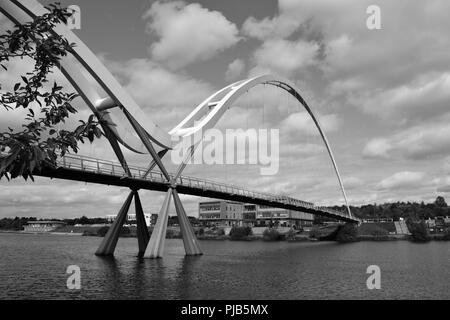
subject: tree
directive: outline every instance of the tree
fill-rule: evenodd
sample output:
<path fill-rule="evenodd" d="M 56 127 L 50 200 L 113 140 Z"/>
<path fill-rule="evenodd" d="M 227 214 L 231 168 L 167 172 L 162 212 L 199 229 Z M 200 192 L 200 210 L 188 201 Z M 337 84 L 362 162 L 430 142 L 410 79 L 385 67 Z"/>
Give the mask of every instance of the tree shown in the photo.
<path fill-rule="evenodd" d="M 440 208 L 444 208 L 447 207 L 447 204 L 444 198 L 445 197 L 439 196 L 438 196 L 435 201 L 435 205 Z"/>
<path fill-rule="evenodd" d="M 73 130 L 60 129 L 58 125 L 65 122 L 71 114 L 75 114 L 77 110 L 72 106 L 72 102 L 78 95 L 72 92 L 64 92 L 62 87 L 55 82 L 50 86 L 49 77 L 58 66 L 60 59 L 73 51 L 73 45 L 68 43 L 67 39 L 52 32 L 53 27 L 60 23 L 65 23 L 72 13 L 58 5 L 53 4 L 48 7 L 48 13 L 35 18 L 32 22 L 22 25 L 16 25 L 13 30 L 9 30 L 4 34 L 0 35 L 0 66 L 4 73 L 8 71 L 8 63 L 13 59 L 30 60 L 34 62 L 34 69 L 22 76 L 10 92 L 0 92 L 0 106 L 11 112 L 18 109 L 26 109 L 28 113 L 24 120 L 21 131 L 9 128 L 5 131 L 0 131 L 0 180 L 4 175 L 8 180 L 22 176 L 26 180 L 33 177 L 34 172 L 41 170 L 43 166 L 55 166 L 57 158 L 71 151 L 76 153 L 78 149 L 78 142 L 83 142 L 85 138 L 92 142 L 95 137 L 100 138 L 102 133 L 98 126 L 99 124 L 92 114 L 86 122 L 81 120 L 81 124 Z"/>
<path fill-rule="evenodd" d="M 417 222 L 407 221 L 408 228 L 411 233 L 411 240 L 415 242 L 426 242 L 431 240 L 428 230 L 424 222 Z"/>
<path fill-rule="evenodd" d="M 343 243 L 352 242 L 353 242 L 357 241 L 358 233 L 357 225 L 351 223 L 347 223 L 344 225 L 339 227 L 336 236 L 336 241 Z"/>
<path fill-rule="evenodd" d="M 238 241 L 236 240 L 244 240 L 248 238 L 248 236 L 250 236 L 252 235 L 252 231 L 251 227 L 245 227 L 233 226 L 229 232 L 230 240 Z"/>
<path fill-rule="evenodd" d="M 279 241 L 283 239 L 284 238 L 276 229 L 272 228 L 267 228 L 269 229 L 265 229 L 263 233 L 263 240 L 268 241 Z"/>
<path fill-rule="evenodd" d="M 97 230 L 97 235 L 101 237 L 105 237 L 105 236 L 109 230 L 109 227 L 108 226 L 105 226 L 101 227 L 101 228 Z"/>

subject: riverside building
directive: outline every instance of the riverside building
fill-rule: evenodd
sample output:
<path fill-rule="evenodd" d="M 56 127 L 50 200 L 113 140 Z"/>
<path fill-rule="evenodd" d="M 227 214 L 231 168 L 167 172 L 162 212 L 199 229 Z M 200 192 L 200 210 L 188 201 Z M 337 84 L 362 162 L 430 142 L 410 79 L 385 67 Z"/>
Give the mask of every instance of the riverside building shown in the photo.
<path fill-rule="evenodd" d="M 199 202 L 199 222 L 206 226 L 272 226 L 276 225 L 281 226 L 298 228 L 312 226 L 314 218 L 312 214 L 301 212 L 252 204 L 244 204 L 236 202 L 224 201 Z"/>

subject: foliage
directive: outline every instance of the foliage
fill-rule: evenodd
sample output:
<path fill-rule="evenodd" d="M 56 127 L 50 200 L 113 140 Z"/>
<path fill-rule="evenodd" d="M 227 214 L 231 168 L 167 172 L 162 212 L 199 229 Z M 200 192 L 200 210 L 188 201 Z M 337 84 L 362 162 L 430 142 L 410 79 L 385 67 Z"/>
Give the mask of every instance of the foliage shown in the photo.
<path fill-rule="evenodd" d="M 444 197 L 437 197 L 436 201 L 431 203 L 417 202 L 400 202 L 380 204 L 371 204 L 359 206 L 351 206 L 350 208 L 352 212 L 357 218 L 364 219 L 392 219 L 396 222 L 400 218 L 418 220 L 425 220 L 429 218 L 434 218 L 438 216 L 445 216 L 450 215 L 450 207 L 447 206 Z M 332 209 L 343 211 L 347 208 L 343 206 L 335 206 Z M 323 218 L 315 218 L 316 223 L 318 219 L 322 220 L 318 222 L 330 220 L 329 219 Z"/>
<path fill-rule="evenodd" d="M 60 129 L 58 125 L 65 122 L 71 114 L 78 112 L 71 104 L 78 94 L 64 92 L 62 87 L 55 82 L 49 87 L 49 76 L 59 65 L 60 59 L 66 56 L 74 47 L 63 37 L 51 31 L 59 23 L 65 23 L 71 14 L 68 10 L 56 4 L 47 8 L 49 12 L 23 25 L 16 25 L 13 30 L 9 30 L 4 34 L 0 35 L 0 65 L 4 72 L 8 70 L 8 63 L 13 59 L 31 59 L 35 63 L 32 71 L 22 75 L 20 81 L 15 84 L 11 92 L 1 92 L 0 101 L 0 106 L 11 112 L 18 109 L 26 109 L 28 113 L 22 125 L 21 131 L 17 131 L 11 128 L 7 131 L 0 133 L 0 180 L 4 175 L 8 180 L 22 176 L 25 180 L 29 178 L 33 180 L 33 172 L 41 170 L 43 166 L 55 166 L 57 157 L 71 151 L 78 152 L 78 141 L 83 143 L 86 138 L 92 142 L 95 137 L 100 138 L 102 134 L 93 115 L 90 116 L 87 122 L 81 121 L 81 125 L 72 131 Z"/>
<path fill-rule="evenodd" d="M 177 239 L 181 238 L 181 232 L 175 230 L 169 229 L 167 229 L 166 234 L 166 238 L 169 239 Z"/>
<path fill-rule="evenodd" d="M 336 241 L 343 243 L 352 242 L 357 241 L 358 237 L 358 230 L 356 225 L 351 223 L 347 223 L 346 225 L 340 226 L 337 232 L 336 237 Z"/>
<path fill-rule="evenodd" d="M 109 231 L 109 227 L 108 226 L 104 226 L 100 228 L 97 231 L 97 235 L 101 237 L 104 237 L 107 233 Z"/>
<path fill-rule="evenodd" d="M 439 207 L 443 207 L 441 208 L 447 207 L 447 204 L 444 198 L 445 197 L 439 196 L 438 196 L 435 201 L 435 205 Z"/>
<path fill-rule="evenodd" d="M 389 232 L 388 230 L 380 226 L 384 224 L 370 223 L 363 223 L 358 229 L 358 233 L 361 235 L 381 236 L 386 236 L 390 233 Z M 395 231 L 395 226 L 394 229 Z"/>
<path fill-rule="evenodd" d="M 104 218 L 89 218 L 85 216 L 80 217 L 82 218 L 66 219 L 64 219 L 64 222 L 69 225 L 79 225 L 77 224 L 84 225 L 103 224 L 109 223 L 108 222 L 108 220 Z"/>
<path fill-rule="evenodd" d="M 19 231 L 23 230 L 23 226 L 27 224 L 28 221 L 35 221 L 38 219 L 36 218 L 16 217 L 14 218 L 4 218 L 0 220 L 0 230 L 4 230 Z"/>
<path fill-rule="evenodd" d="M 128 227 L 124 226 L 122 226 L 120 231 L 120 235 L 130 235 L 131 231 L 132 230 Z"/>
<path fill-rule="evenodd" d="M 424 222 L 413 222 L 409 220 L 407 222 L 407 226 L 409 230 L 411 233 L 411 237 L 412 241 L 419 242 L 426 242 L 431 240 L 428 230 Z"/>
<path fill-rule="evenodd" d="M 269 229 L 265 229 L 263 233 L 263 240 L 268 241 L 278 241 L 283 240 L 284 237 L 275 229 L 273 228 L 267 228 Z"/>
<path fill-rule="evenodd" d="M 450 229 L 447 229 L 446 233 L 445 234 L 442 239 L 442 240 L 449 241 L 450 241 Z"/>
<path fill-rule="evenodd" d="M 291 240 L 295 239 L 295 235 L 297 234 L 293 228 L 291 228 L 286 235 L 286 239 Z"/>
<path fill-rule="evenodd" d="M 251 227 L 245 227 L 233 226 L 229 233 L 230 239 L 231 240 L 235 241 L 238 240 L 243 240 L 252 235 L 252 231 Z"/>
<path fill-rule="evenodd" d="M 219 228 L 217 232 L 217 235 L 220 236 L 224 236 L 225 234 L 225 230 L 223 228 Z"/>

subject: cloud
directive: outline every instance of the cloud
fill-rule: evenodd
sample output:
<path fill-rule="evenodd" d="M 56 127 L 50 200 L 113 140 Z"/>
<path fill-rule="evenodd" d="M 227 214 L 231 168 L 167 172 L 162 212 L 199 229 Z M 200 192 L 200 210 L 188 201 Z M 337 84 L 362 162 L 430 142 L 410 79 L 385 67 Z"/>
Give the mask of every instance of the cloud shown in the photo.
<path fill-rule="evenodd" d="M 155 43 L 150 47 L 150 51 L 154 59 L 165 63 L 172 68 L 180 68 L 196 61 L 203 61 L 208 59 L 220 52 L 235 45 L 239 41 L 238 32 L 236 25 L 226 19 L 223 14 L 217 11 L 211 11 L 203 7 L 197 3 L 187 4 L 183 1 L 165 2 L 156 1 L 144 15 L 144 19 L 150 19 L 147 25 L 148 32 L 154 33 L 159 37 L 159 41 Z"/>
<path fill-rule="evenodd" d="M 386 158 L 388 157 L 388 153 L 392 148 L 392 146 L 388 143 L 387 139 L 377 138 L 368 142 L 366 146 L 364 147 L 363 151 L 363 155 L 369 158 Z"/>
<path fill-rule="evenodd" d="M 369 158 L 386 158 L 398 156 L 410 160 L 421 160 L 437 158 L 450 155 L 450 144 L 447 142 L 450 135 L 450 126 L 448 122 L 450 118 L 450 114 L 447 114 L 432 122 L 427 122 L 401 130 L 389 137 L 381 138 L 375 138 L 367 143 L 363 150 L 363 155 Z"/>
<path fill-rule="evenodd" d="M 370 114 L 379 116 L 383 119 L 388 119 L 394 121 L 398 121 L 398 119 L 408 119 L 420 116 L 421 119 L 442 113 L 450 104 L 450 73 L 446 72 L 441 74 L 433 74 L 421 77 L 420 79 L 401 86 L 386 90 L 381 90 L 375 93 L 369 93 L 365 96 L 361 96 L 353 100 L 353 104 L 361 106 L 364 111 Z"/>
<path fill-rule="evenodd" d="M 285 14 L 281 16 L 276 16 L 272 18 L 267 17 L 259 20 L 253 17 L 249 17 L 244 23 L 242 27 L 242 32 L 246 35 L 260 40 L 264 40 L 272 38 L 284 38 L 290 35 L 298 28 L 302 21 L 295 18 L 295 15 Z"/>
<path fill-rule="evenodd" d="M 404 188 L 414 188 L 418 184 L 420 184 L 425 176 L 425 172 L 416 172 L 404 171 L 402 172 L 398 172 L 389 177 L 382 180 L 377 186 L 380 189 L 384 190 L 388 190 Z"/>
<path fill-rule="evenodd" d="M 239 59 L 235 59 L 232 63 L 230 63 L 226 72 L 225 76 L 227 81 L 230 81 L 235 80 L 242 75 L 243 72 L 245 68 L 245 64 L 243 60 Z"/>
<path fill-rule="evenodd" d="M 150 117 L 154 119 L 155 123 L 168 130 L 174 126 L 192 111 L 198 104 L 215 91 L 208 83 L 191 77 L 185 74 L 173 72 L 165 68 L 157 63 L 147 59 L 133 59 L 125 62 L 111 61 L 105 61 L 115 75 L 122 79 L 122 83 L 125 88 Z"/>
<path fill-rule="evenodd" d="M 289 132 L 293 133 L 298 132 L 315 135 L 319 135 L 318 130 L 310 115 L 305 111 L 294 113 L 283 120 L 280 127 Z M 342 120 L 335 114 L 329 114 L 327 115 L 317 116 L 321 125 L 321 126 L 325 133 L 337 131 L 342 125 Z"/>
<path fill-rule="evenodd" d="M 269 40 L 263 43 L 261 47 L 256 50 L 254 54 L 254 60 L 258 66 L 272 71 L 273 73 L 288 76 L 293 73 L 300 70 L 302 68 L 312 65 L 316 63 L 316 58 L 318 54 L 319 46 L 317 43 L 302 41 L 304 40 L 292 41 L 278 39 L 275 40 Z"/>
<path fill-rule="evenodd" d="M 423 127 L 413 127 L 398 135 L 397 137 L 396 145 L 404 156 L 410 159 L 419 160 L 438 156 L 447 155 L 450 153 L 450 147 L 448 138 L 450 134 L 450 126 L 446 124 L 436 124 L 435 126 L 431 125 Z M 413 129 L 418 129 L 417 131 Z"/>
<path fill-rule="evenodd" d="M 364 184 L 363 180 L 357 177 L 347 177 L 343 179 L 343 183 L 347 191 L 348 190 L 352 190 L 360 188 Z"/>

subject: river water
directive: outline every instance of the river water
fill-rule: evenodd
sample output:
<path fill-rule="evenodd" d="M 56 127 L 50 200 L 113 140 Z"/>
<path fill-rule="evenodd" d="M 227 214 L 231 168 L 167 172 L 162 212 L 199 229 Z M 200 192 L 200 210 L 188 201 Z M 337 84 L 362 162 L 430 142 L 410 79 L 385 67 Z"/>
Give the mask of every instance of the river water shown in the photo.
<path fill-rule="evenodd" d="M 73 236 L 12 234 L 0 233 L 0 299 L 450 299 L 450 242 L 432 242 L 424 244 L 417 244 L 404 241 L 382 242 L 362 242 L 347 244 L 324 242 L 287 243 L 214 241 L 200 241 L 204 255 L 199 257 L 185 257 L 181 240 L 166 240 L 166 255 L 162 260 L 136 259 L 137 240 L 132 238 L 120 238 L 114 258 L 101 258 L 93 255 L 102 238 Z M 370 275 L 366 273 L 368 265 L 378 265 L 381 270 L 381 290 L 367 290 L 366 280 Z M 69 290 L 66 283 L 69 276 L 66 272 L 68 265 L 78 265 L 81 271 L 81 290 Z"/>

